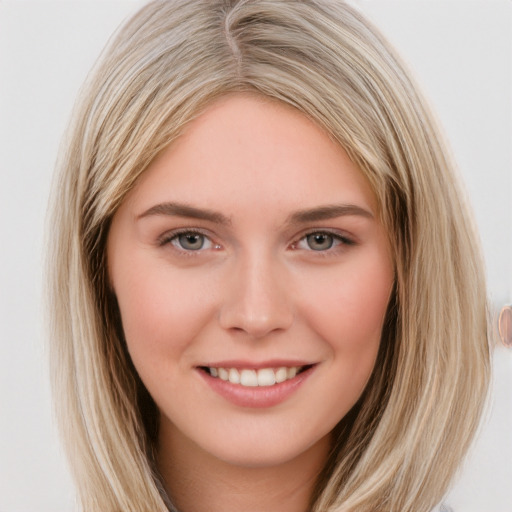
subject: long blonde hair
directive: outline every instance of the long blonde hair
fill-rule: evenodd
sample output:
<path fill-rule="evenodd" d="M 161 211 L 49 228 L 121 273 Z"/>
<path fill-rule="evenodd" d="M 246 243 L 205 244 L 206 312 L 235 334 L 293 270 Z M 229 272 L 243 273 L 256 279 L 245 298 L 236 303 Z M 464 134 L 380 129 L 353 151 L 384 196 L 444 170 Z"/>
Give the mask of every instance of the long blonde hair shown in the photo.
<path fill-rule="evenodd" d="M 333 450 L 319 481 L 310 508 L 318 512 L 427 512 L 441 500 L 471 441 L 478 424 L 489 381 L 489 345 L 486 293 L 482 264 L 473 223 L 437 126 L 403 65 L 377 30 L 346 2 L 323 0 L 173 0 L 150 2 L 119 30 L 85 84 L 61 151 L 50 217 L 51 241 L 48 259 L 51 369 L 57 416 L 84 512 L 163 511 L 172 507 L 162 489 L 152 456 L 159 417 L 126 352 L 116 300 L 109 289 L 105 249 L 110 222 L 122 200 L 157 154 L 179 136 L 185 125 L 217 98 L 230 93 L 251 91 L 291 105 L 322 126 L 331 137 L 342 145 L 370 182 L 380 205 L 380 215 L 390 234 L 396 268 L 396 284 L 388 310 L 377 364 L 362 398 L 336 428 Z"/>

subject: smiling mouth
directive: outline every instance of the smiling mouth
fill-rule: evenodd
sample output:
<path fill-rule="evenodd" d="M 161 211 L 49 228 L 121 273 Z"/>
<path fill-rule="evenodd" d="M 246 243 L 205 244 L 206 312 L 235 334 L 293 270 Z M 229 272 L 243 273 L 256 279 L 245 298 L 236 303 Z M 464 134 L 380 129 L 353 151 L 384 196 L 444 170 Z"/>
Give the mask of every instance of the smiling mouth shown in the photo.
<path fill-rule="evenodd" d="M 246 387 L 270 387 L 292 379 L 310 368 L 314 365 L 310 365 L 272 368 L 250 369 L 229 368 L 219 367 L 200 367 L 200 369 L 212 377 L 221 380 Z"/>

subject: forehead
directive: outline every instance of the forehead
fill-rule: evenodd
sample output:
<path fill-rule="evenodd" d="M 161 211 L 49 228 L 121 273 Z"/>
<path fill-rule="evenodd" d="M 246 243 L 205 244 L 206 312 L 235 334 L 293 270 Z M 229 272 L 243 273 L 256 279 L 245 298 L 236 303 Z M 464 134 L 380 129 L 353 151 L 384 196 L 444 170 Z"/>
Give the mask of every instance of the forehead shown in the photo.
<path fill-rule="evenodd" d="M 323 204 L 344 202 L 361 203 L 375 213 L 375 199 L 368 182 L 340 145 L 336 143 L 316 124 L 292 107 L 254 95 L 236 94 L 218 100 L 209 106 L 187 126 L 181 136 L 159 155 L 142 175 L 130 198 L 142 207 L 151 207 L 151 202 L 178 200 L 194 204 L 198 202 L 204 207 L 234 206 L 249 208 L 305 208 Z"/>

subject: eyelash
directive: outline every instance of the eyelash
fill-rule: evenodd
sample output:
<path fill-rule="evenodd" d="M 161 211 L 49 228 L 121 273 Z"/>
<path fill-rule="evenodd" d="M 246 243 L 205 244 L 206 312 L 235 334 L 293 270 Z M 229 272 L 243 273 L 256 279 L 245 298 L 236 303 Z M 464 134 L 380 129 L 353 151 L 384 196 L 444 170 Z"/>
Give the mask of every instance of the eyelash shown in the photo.
<path fill-rule="evenodd" d="M 333 241 L 332 245 L 326 249 L 320 250 L 309 248 L 309 252 L 315 253 L 319 256 L 327 256 L 345 248 L 357 244 L 354 240 L 337 232 L 328 230 L 312 230 L 302 234 L 298 240 L 289 245 L 293 250 L 301 250 L 298 246 L 300 243 L 307 242 L 308 237 L 315 235 L 320 235 L 332 237 Z M 181 235 L 199 235 L 203 237 L 211 243 L 212 247 L 207 249 L 221 249 L 220 245 L 213 242 L 210 235 L 201 229 L 193 229 L 185 228 L 166 233 L 158 239 L 158 245 L 162 247 L 169 244 L 173 245 L 176 250 L 181 253 L 188 256 L 193 256 L 204 251 L 202 247 L 196 250 L 183 248 L 174 243 Z"/>
<path fill-rule="evenodd" d="M 184 229 L 179 229 L 163 235 L 158 239 L 158 245 L 162 247 L 168 244 L 172 245 L 179 251 L 185 254 L 190 254 L 196 252 L 201 252 L 201 249 L 195 250 L 188 250 L 177 246 L 172 242 L 182 235 L 199 235 L 210 241 L 214 248 L 220 248 L 219 245 L 214 243 L 211 238 L 207 233 L 200 229 L 190 229 L 186 228 Z"/>
<path fill-rule="evenodd" d="M 316 250 L 309 247 L 309 251 L 315 253 L 320 256 L 327 256 L 336 252 L 344 249 L 348 246 L 352 246 L 357 243 L 352 239 L 335 231 L 325 230 L 312 230 L 305 233 L 299 238 L 297 242 L 293 242 L 291 245 L 292 248 L 296 249 L 299 244 L 304 242 L 307 243 L 307 238 L 313 235 L 320 236 L 318 235 L 332 237 L 333 241 L 332 245 L 324 250 Z"/>

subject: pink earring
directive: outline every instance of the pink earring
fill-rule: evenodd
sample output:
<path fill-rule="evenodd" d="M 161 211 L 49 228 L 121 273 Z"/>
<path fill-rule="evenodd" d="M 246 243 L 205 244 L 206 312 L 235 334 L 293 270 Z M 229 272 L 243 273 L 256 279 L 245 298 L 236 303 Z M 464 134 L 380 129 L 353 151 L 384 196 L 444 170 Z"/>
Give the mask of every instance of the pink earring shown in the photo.
<path fill-rule="evenodd" d="M 508 348 L 512 348 L 512 305 L 506 305 L 501 309 L 498 320 L 498 328 L 500 337 L 503 344 Z"/>

